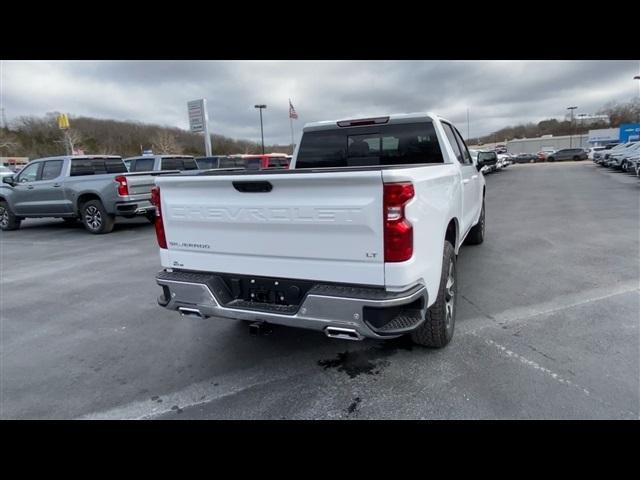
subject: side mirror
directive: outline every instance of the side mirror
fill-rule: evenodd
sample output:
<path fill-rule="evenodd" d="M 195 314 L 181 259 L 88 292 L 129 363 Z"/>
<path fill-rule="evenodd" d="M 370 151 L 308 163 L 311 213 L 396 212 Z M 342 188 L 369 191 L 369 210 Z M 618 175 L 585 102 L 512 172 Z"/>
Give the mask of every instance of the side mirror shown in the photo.
<path fill-rule="evenodd" d="M 2 177 L 2 182 L 10 185 L 14 187 L 15 183 L 14 175 L 9 175 L 7 176 Z"/>

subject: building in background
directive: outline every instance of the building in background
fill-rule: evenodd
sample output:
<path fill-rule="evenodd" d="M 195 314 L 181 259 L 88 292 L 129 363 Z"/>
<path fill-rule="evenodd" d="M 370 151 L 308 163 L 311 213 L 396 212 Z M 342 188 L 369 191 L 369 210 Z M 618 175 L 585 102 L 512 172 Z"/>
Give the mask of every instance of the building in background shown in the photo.
<path fill-rule="evenodd" d="M 556 136 L 550 135 L 545 135 L 540 137 L 517 139 L 506 141 L 507 151 L 511 154 L 526 153 L 533 154 L 542 150 L 551 149 L 557 150 L 568 148 L 582 148 L 587 149 L 591 147 L 604 145 L 612 143 L 622 143 L 640 140 L 640 123 L 635 123 L 631 124 L 621 124 L 619 128 L 595 129 L 589 130 L 588 134 Z M 477 150 L 494 150 L 499 143 L 489 143 L 481 145 L 469 145 L 469 148 Z"/>
<path fill-rule="evenodd" d="M 588 114 L 577 114 L 574 118 L 576 123 L 580 125 L 587 125 L 596 123 L 600 123 L 604 122 L 604 123 L 608 124 L 610 120 L 608 115 Z"/>
<path fill-rule="evenodd" d="M 590 147 L 596 146 L 600 146 L 605 145 L 609 143 L 615 143 L 619 142 L 620 138 L 620 128 L 610 128 L 608 129 L 600 129 L 590 130 L 588 136 L 588 142 Z"/>
<path fill-rule="evenodd" d="M 29 162 L 29 157 L 0 157 L 0 161 L 1 165 L 14 169 L 17 166 L 22 167 Z"/>
<path fill-rule="evenodd" d="M 534 154 L 544 149 L 549 149 L 558 150 L 568 148 L 589 148 L 588 135 L 584 134 L 583 135 L 561 136 L 545 135 L 541 137 L 533 138 L 514 139 L 507 142 L 507 149 L 508 153 L 513 154 L 525 153 Z"/>

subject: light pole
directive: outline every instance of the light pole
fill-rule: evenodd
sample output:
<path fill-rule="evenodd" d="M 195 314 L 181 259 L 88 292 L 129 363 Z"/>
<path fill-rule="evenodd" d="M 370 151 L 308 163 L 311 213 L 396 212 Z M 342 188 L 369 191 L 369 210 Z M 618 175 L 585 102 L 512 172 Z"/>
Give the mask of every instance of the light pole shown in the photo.
<path fill-rule="evenodd" d="M 470 136 L 469 119 L 469 108 L 467 108 L 467 141 L 470 141 Z"/>
<path fill-rule="evenodd" d="M 578 108 L 577 106 L 571 106 L 566 109 L 571 111 L 571 122 L 570 141 L 570 148 L 572 148 L 572 138 L 574 127 L 573 122 L 574 124 L 574 110 Z"/>
<path fill-rule="evenodd" d="M 636 80 L 640 81 L 640 75 L 636 75 L 635 77 L 634 75 L 634 80 Z M 638 98 L 640 101 L 640 82 L 639 85 L 638 94 Z M 640 110 L 638 114 L 639 116 L 637 121 L 640 122 Z"/>
<path fill-rule="evenodd" d="M 255 108 L 259 109 L 260 113 L 261 136 L 262 152 L 263 156 L 265 152 L 264 147 L 263 124 L 262 115 L 262 109 L 266 109 L 268 105 L 262 104 L 257 104 L 259 105 L 254 105 Z"/>

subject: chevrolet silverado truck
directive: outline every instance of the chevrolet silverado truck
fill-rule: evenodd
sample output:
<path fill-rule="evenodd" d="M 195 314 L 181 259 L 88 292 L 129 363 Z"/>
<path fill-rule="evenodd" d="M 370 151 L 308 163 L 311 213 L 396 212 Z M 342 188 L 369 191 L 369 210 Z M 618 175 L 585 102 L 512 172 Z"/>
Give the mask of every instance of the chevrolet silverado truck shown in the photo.
<path fill-rule="evenodd" d="M 162 269 L 155 278 L 162 291 L 157 302 L 165 308 L 198 318 L 219 317 L 248 321 L 255 325 L 274 324 L 317 330 L 332 338 L 354 340 L 395 338 L 409 333 L 416 344 L 439 348 L 448 344 L 454 332 L 458 286 L 456 260 L 461 243 L 482 244 L 485 233 L 485 183 L 480 163 L 473 160 L 458 130 L 448 121 L 432 113 L 419 113 L 306 124 L 289 170 L 201 171 L 157 177 L 152 194 L 157 216 L 155 225 Z"/>
<path fill-rule="evenodd" d="M 95 234 L 104 234 L 112 231 L 116 215 L 129 218 L 139 215 L 146 216 L 151 222 L 155 222 L 155 207 L 151 202 L 151 192 L 157 172 L 138 174 L 128 173 L 121 157 L 117 156 L 65 156 L 45 158 L 32 161 L 16 175 L 3 177 L 0 186 L 0 229 L 5 230 L 15 230 L 19 228 L 22 220 L 26 218 L 57 217 L 68 223 L 75 223 L 79 218 L 89 232 Z"/>

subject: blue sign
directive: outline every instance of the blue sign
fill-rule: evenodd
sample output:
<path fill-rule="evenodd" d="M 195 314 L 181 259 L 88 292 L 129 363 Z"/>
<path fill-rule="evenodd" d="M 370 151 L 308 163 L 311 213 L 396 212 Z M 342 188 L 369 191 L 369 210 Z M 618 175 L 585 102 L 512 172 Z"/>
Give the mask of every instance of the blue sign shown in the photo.
<path fill-rule="evenodd" d="M 640 140 L 640 123 L 636 123 L 632 124 L 621 124 L 619 128 L 620 128 L 620 142 L 623 143 L 631 141 L 636 141 Z"/>

